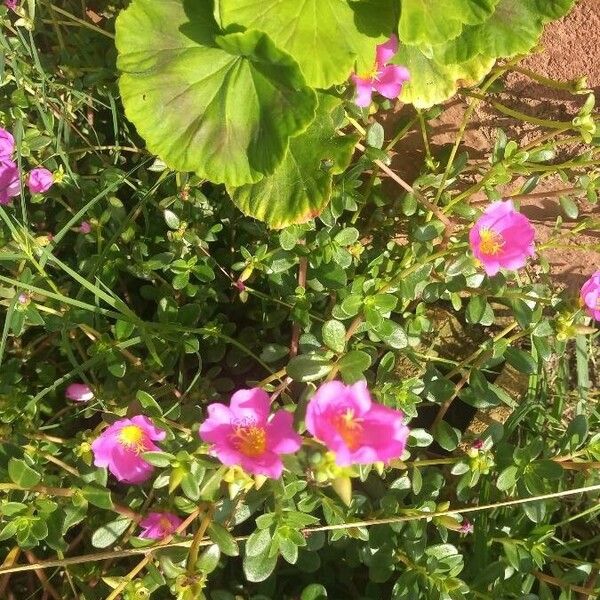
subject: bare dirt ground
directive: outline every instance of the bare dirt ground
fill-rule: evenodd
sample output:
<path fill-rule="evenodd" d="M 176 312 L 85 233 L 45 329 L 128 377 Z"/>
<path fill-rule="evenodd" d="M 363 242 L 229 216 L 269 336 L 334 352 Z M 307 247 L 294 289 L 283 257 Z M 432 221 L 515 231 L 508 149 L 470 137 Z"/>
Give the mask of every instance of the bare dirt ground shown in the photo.
<path fill-rule="evenodd" d="M 548 26 L 540 44 L 539 51 L 522 62 L 521 66 L 542 75 L 556 80 L 567 81 L 586 75 L 589 88 L 594 91 L 600 105 L 600 0 L 579 0 L 572 12 L 563 19 Z M 505 80 L 506 87 L 499 99 L 505 105 L 533 116 L 560 121 L 570 121 L 585 101 L 586 95 L 574 96 L 570 93 L 545 87 L 518 73 L 512 72 Z M 545 250 L 543 255 L 550 263 L 554 279 L 570 287 L 575 292 L 590 274 L 600 268 L 600 235 L 578 235 L 568 244 L 577 248 L 557 248 Z M 540 129 L 505 117 L 484 102 L 478 106 L 464 138 L 464 148 L 469 150 L 471 158 L 481 157 L 494 143 L 496 128 L 502 127 L 509 137 L 524 145 L 540 135 Z M 523 199 L 521 209 L 534 222 L 541 244 L 547 239 L 555 226 L 557 216 L 563 215 L 563 228 L 570 229 L 575 222 L 565 217 L 560 208 L 558 197 L 550 195 Z M 434 148 L 453 142 L 465 110 L 465 102 L 458 96 L 447 104 L 447 109 L 439 118 L 429 123 Z M 416 175 L 413 165 L 421 163 L 415 157 L 423 154 L 421 135 L 414 133 L 394 161 L 394 168 L 411 181 Z M 576 199 L 581 216 L 600 218 L 600 206 L 590 204 L 584 197 Z M 556 176 L 541 181 L 535 192 L 549 192 L 566 187 Z M 514 185 L 506 190 L 515 193 L 519 187 Z"/>

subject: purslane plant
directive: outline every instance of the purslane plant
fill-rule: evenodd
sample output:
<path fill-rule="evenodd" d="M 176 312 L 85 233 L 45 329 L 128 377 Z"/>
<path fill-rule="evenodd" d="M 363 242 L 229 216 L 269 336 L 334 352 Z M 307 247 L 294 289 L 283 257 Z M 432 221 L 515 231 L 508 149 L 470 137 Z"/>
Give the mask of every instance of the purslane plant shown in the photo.
<path fill-rule="evenodd" d="M 600 442 L 597 402 L 597 264 L 586 263 L 572 289 L 559 289 L 552 250 L 592 251 L 599 226 L 591 210 L 600 183 L 594 97 L 562 123 L 535 115 L 537 131 L 525 142 L 497 130 L 490 151 L 473 156 L 459 133 L 451 150 L 435 146 L 430 133 L 440 109 L 397 112 L 375 91 L 371 110 L 359 110 L 352 73 L 371 76 L 377 48 L 397 32 L 400 43 L 390 66 L 405 64 L 412 69 L 401 95 L 413 94 L 427 64 L 441 65 L 451 54 L 446 35 L 476 51 L 463 69 L 489 68 L 486 47 L 536 38 L 545 16 L 558 17 L 567 2 L 439 1 L 431 12 L 431 45 L 417 15 L 431 2 L 393 2 L 404 11 L 391 20 L 383 2 L 319 1 L 318 37 L 286 43 L 291 28 L 271 29 L 276 11 L 291 5 L 294 15 L 317 4 L 243 0 L 214 4 L 219 30 L 199 10 L 204 2 L 145 2 L 151 23 L 135 32 L 155 43 L 126 49 L 145 58 L 137 75 L 153 78 L 169 58 L 177 63 L 177 76 L 193 78 L 222 67 L 233 84 L 205 110 L 222 125 L 234 107 L 249 118 L 235 74 L 256 82 L 274 112 L 285 98 L 302 103 L 296 126 L 314 109 L 315 119 L 293 138 L 276 170 L 259 181 L 232 188 L 169 167 L 149 153 L 122 111 L 114 63 L 113 20 L 120 8 L 142 6 L 119 0 L 97 12 L 74 0 L 18 4 L 3 22 L 5 61 L 0 116 L 8 135 L 0 138 L 0 152 L 13 138 L 20 151 L 7 157 L 25 172 L 42 164 L 62 180 L 42 195 L 24 191 L 0 208 L 0 298 L 4 318 L 0 336 L 0 544 L 0 595 L 108 599 L 317 600 L 336 598 L 440 600 L 507 598 L 533 600 L 597 594 L 596 561 Z M 502 104 L 501 77 L 516 65 L 498 65 L 477 89 L 460 92 L 471 102 L 529 117 Z M 281 227 L 289 216 L 271 212 L 275 199 L 291 189 L 305 222 L 274 231 L 236 209 L 250 205 Z M 552 229 L 534 220 L 526 204 L 543 194 L 561 213 Z M 330 10 L 359 32 L 327 29 Z M 407 181 L 397 167 L 408 153 L 416 171 Z M 193 147 L 197 161 L 211 161 L 215 146 Z M 176 78 L 152 94 L 180 93 Z M 515 18 L 503 36 L 502 17 L 510 7 Z M 423 138 L 425 161 L 414 153 L 413 139 Z M 178 139 L 170 122 L 164 124 L 166 144 Z M 180 119 L 197 118 L 199 105 L 192 103 Z M 168 54 L 183 38 L 190 47 Z M 203 59 L 189 68 L 187 52 Z M 379 14 L 385 27 L 368 26 Z M 469 110 L 459 130 L 469 129 Z"/>

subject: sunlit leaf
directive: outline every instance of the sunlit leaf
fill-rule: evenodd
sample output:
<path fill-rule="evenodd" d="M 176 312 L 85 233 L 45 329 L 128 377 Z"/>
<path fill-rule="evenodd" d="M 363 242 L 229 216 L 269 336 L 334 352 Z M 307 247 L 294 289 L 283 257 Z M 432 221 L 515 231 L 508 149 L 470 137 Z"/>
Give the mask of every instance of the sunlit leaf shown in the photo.
<path fill-rule="evenodd" d="M 116 43 L 119 51 L 118 66 L 121 72 L 120 89 L 127 116 L 145 139 L 150 150 L 158 155 L 172 168 L 196 173 L 213 181 L 236 185 L 259 181 L 264 174 L 273 172 L 285 155 L 290 137 L 299 133 L 313 120 L 316 103 L 315 93 L 306 86 L 297 64 L 290 56 L 279 50 L 267 36 L 257 31 L 220 35 L 213 17 L 209 0 L 136 0 L 118 17 Z"/>

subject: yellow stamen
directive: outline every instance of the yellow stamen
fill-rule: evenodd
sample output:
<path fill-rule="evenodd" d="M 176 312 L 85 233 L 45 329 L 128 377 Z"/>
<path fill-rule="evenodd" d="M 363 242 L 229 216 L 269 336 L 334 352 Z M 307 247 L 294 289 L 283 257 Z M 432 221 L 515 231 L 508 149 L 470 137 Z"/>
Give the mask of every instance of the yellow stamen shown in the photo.
<path fill-rule="evenodd" d="M 494 256 L 500 252 L 504 246 L 505 242 L 501 234 L 490 229 L 481 229 L 479 233 L 480 237 L 480 244 L 479 248 L 482 254 L 490 256 Z"/>
<path fill-rule="evenodd" d="M 237 450 L 248 457 L 255 458 L 265 453 L 267 441 L 265 429 L 254 424 L 240 425 L 234 426 L 233 443 Z"/>
<path fill-rule="evenodd" d="M 138 425 L 127 425 L 121 429 L 118 437 L 119 441 L 122 445 L 139 453 L 144 451 L 145 441 L 145 435 L 143 430 Z"/>
<path fill-rule="evenodd" d="M 375 64 L 370 71 L 364 74 L 359 75 L 359 78 L 367 80 L 376 81 L 377 81 L 380 73 L 378 64 Z"/>
<path fill-rule="evenodd" d="M 353 409 L 347 409 L 346 411 L 337 415 L 333 420 L 333 425 L 336 429 L 350 450 L 354 450 L 360 445 L 363 431 L 362 421 L 363 420 L 355 416 Z"/>

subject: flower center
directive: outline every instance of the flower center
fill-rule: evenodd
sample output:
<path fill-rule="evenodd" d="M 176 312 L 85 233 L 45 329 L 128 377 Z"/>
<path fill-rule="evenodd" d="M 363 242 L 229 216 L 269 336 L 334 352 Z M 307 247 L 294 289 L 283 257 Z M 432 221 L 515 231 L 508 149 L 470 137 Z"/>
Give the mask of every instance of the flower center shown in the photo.
<path fill-rule="evenodd" d="M 249 457 L 254 458 L 264 454 L 267 445 L 266 432 L 263 427 L 257 426 L 255 422 L 251 421 L 240 424 L 234 424 L 234 430 L 232 436 L 232 441 L 235 448 L 243 454 Z"/>
<path fill-rule="evenodd" d="M 355 416 L 353 409 L 348 409 L 335 415 L 331 422 L 350 450 L 354 450 L 360 446 L 363 432 L 362 419 Z"/>
<path fill-rule="evenodd" d="M 162 535 L 165 536 L 170 534 L 172 530 L 172 526 L 171 522 L 167 517 L 163 516 L 160 519 L 159 524 L 159 528 Z"/>
<path fill-rule="evenodd" d="M 482 254 L 492 256 L 496 255 L 501 251 L 505 243 L 502 235 L 497 232 L 490 229 L 483 229 L 479 231 L 480 237 L 480 250 Z"/>
<path fill-rule="evenodd" d="M 127 425 L 121 429 L 118 438 L 121 445 L 129 449 L 131 449 L 139 453 L 144 451 L 145 441 L 145 435 L 143 430 L 138 425 Z"/>
<path fill-rule="evenodd" d="M 380 75 L 380 70 L 378 65 L 376 64 L 375 63 L 371 70 L 367 72 L 363 75 L 359 75 L 360 78 L 366 80 L 374 82 L 378 81 L 378 79 Z"/>

